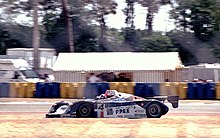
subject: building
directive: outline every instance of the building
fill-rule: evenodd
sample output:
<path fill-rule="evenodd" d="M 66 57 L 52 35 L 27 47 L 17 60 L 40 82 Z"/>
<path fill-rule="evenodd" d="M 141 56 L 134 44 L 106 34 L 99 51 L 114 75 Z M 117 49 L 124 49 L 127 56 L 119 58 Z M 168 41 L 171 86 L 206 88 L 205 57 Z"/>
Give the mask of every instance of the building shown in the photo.
<path fill-rule="evenodd" d="M 195 80 L 202 81 L 210 81 L 219 82 L 220 78 L 220 64 L 218 63 L 211 64 L 207 63 L 201 63 L 197 65 L 185 66 L 184 68 L 183 75 L 182 75 L 184 80 L 191 81 L 197 81 Z"/>
<path fill-rule="evenodd" d="M 60 53 L 53 67 L 53 71 L 55 79 L 55 81 L 66 82 L 86 82 L 88 77 L 89 73 L 93 73 L 97 76 L 101 74 L 113 74 L 117 77 L 120 73 L 124 75 L 131 81 L 138 82 L 160 82 L 171 81 L 169 82 L 177 81 L 181 81 L 181 71 L 182 63 L 177 52 L 143 52 L 139 53 L 135 52 L 100 52 L 98 53 Z"/>
<path fill-rule="evenodd" d="M 40 58 L 39 69 L 40 67 L 39 72 L 41 74 L 47 73 L 48 74 L 52 74 L 52 68 L 54 64 L 57 57 L 56 58 L 56 53 L 55 49 L 49 48 L 39 48 L 39 60 Z M 33 55 L 33 53 L 34 49 L 32 48 L 9 48 L 11 49 L 7 49 L 6 54 L 9 56 L 17 56 L 17 57 L 25 59 L 32 67 L 34 66 Z"/>

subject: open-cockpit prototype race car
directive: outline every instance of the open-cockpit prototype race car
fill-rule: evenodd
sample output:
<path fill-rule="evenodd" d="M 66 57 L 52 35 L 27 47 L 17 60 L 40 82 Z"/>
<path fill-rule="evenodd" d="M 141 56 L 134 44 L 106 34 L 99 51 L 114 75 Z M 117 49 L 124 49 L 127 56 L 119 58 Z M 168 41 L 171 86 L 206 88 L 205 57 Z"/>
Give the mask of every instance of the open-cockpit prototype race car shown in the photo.
<path fill-rule="evenodd" d="M 160 118 L 161 116 L 166 114 L 169 110 L 168 106 L 163 103 L 167 100 L 170 104 L 171 103 L 173 108 L 178 108 L 179 97 L 177 96 L 159 96 L 143 98 L 138 96 L 131 95 L 126 93 L 118 92 L 115 90 L 107 90 L 105 93 L 98 96 L 94 99 L 84 99 L 78 100 L 74 102 L 64 101 L 58 102 L 53 105 L 52 106 L 47 114 L 46 113 L 46 118 L 143 118 L 147 117 L 148 118 Z"/>

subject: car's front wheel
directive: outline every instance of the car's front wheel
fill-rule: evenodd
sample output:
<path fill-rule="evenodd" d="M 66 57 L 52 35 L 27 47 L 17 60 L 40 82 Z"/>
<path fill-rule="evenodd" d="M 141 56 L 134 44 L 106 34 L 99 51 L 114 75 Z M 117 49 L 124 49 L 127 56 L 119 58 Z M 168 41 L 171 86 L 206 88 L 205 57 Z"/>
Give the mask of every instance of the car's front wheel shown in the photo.
<path fill-rule="evenodd" d="M 146 109 L 146 114 L 148 118 L 160 118 L 162 115 L 162 111 L 161 104 L 157 102 L 152 102 L 148 104 L 145 109 Z"/>
<path fill-rule="evenodd" d="M 78 116 L 80 117 L 87 118 L 92 116 L 93 109 L 91 105 L 87 103 L 82 103 L 78 108 Z"/>

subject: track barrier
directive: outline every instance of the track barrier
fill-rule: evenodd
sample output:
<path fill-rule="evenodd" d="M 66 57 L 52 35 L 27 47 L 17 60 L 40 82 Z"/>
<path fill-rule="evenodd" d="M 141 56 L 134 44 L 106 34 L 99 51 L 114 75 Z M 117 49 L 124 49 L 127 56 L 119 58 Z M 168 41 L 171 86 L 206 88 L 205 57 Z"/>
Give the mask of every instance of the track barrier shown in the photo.
<path fill-rule="evenodd" d="M 187 95 L 187 99 L 197 99 L 197 87 L 196 83 L 188 83 Z"/>
<path fill-rule="evenodd" d="M 206 94 L 207 98 L 208 99 L 215 99 L 216 97 L 216 84 L 211 82 L 209 83 L 207 83 L 207 96 Z"/>
<path fill-rule="evenodd" d="M 184 100 L 182 99 L 187 99 L 187 90 L 188 86 L 187 88 L 187 83 L 183 82 L 178 82 L 176 85 L 176 92 L 179 97 L 179 99 Z"/>
<path fill-rule="evenodd" d="M 83 97 L 87 98 L 85 99 L 90 99 L 94 98 L 98 95 L 97 84 L 95 83 L 86 83 L 84 91 L 84 93 Z"/>
<path fill-rule="evenodd" d="M 77 92 L 78 87 L 78 83 L 65 82 L 61 82 L 63 83 L 60 83 L 60 94 L 61 98 L 76 98 L 77 96 L 78 90 Z"/>
<path fill-rule="evenodd" d="M 0 85 L 0 97 L 5 98 L 9 97 L 9 83 L 3 82 L 1 82 Z"/>
<path fill-rule="evenodd" d="M 45 94 L 45 83 L 39 82 L 37 83 L 36 84 L 36 90 L 35 97 L 38 98 L 42 98 L 46 97 Z"/>
<path fill-rule="evenodd" d="M 145 90 L 146 84 L 144 83 L 136 83 L 134 87 L 134 95 L 142 97 L 143 95 L 145 98 Z"/>
<path fill-rule="evenodd" d="M 174 95 L 178 95 L 180 99 L 187 99 L 194 100 L 198 99 L 205 100 L 220 99 L 220 83 L 208 82 L 209 83 L 191 82 L 174 82 L 152 83 L 145 83 L 137 82 L 139 83 L 131 82 L 100 82 L 96 83 L 74 82 L 40 82 L 36 83 L 20 82 L 12 82 L 8 83 L 4 82 L 0 82 L 0 97 L 13 98 L 77 98 L 75 99 L 84 98 L 94 98 L 98 95 L 105 93 L 106 90 L 115 90 L 143 97 L 148 97 L 162 95 L 167 95 L 171 96 Z"/>
<path fill-rule="evenodd" d="M 156 96 L 160 95 L 160 83 L 146 83 L 145 92 L 145 97 L 149 97 Z"/>
<path fill-rule="evenodd" d="M 199 99 L 203 100 L 208 99 L 215 99 L 216 91 L 215 84 L 213 83 L 188 83 L 187 95 L 187 99 Z"/>
<path fill-rule="evenodd" d="M 165 95 L 169 96 L 173 96 L 177 95 L 177 92 L 178 84 L 173 82 L 163 82 L 165 83 L 160 83 L 160 92 L 159 90 L 160 94 L 161 95 L 167 96 Z"/>
<path fill-rule="evenodd" d="M 82 98 L 84 98 L 84 92 L 86 83 L 84 82 L 79 82 L 78 85 L 77 92 L 77 96 L 76 94 L 77 98 L 76 96 L 77 99 Z"/>
<path fill-rule="evenodd" d="M 36 82 L 36 97 L 39 98 L 60 98 L 60 83 L 56 82 L 49 83 L 45 82 L 47 83 L 38 82 L 37 84 Z"/>
<path fill-rule="evenodd" d="M 110 83 L 86 83 L 85 86 L 84 92 L 84 96 L 82 97 L 87 98 L 95 98 L 97 96 L 105 93 L 105 91 L 110 89 L 109 84 Z"/>
<path fill-rule="evenodd" d="M 115 90 L 123 92 L 130 94 L 134 94 L 134 89 L 135 83 L 133 82 L 111 82 L 110 81 L 109 86 L 111 90 Z"/>
<path fill-rule="evenodd" d="M 96 85 L 97 89 L 98 96 L 99 95 L 104 94 L 106 90 L 109 90 L 110 88 L 110 84 L 108 83 L 97 83 L 97 87 Z"/>
<path fill-rule="evenodd" d="M 10 84 L 9 97 L 12 98 L 33 98 L 35 94 L 36 89 L 36 85 L 35 83 L 25 82 L 11 82 Z"/>
<path fill-rule="evenodd" d="M 135 90 L 134 94 L 141 97 L 146 97 L 157 96 L 159 95 L 160 87 L 159 83 L 136 83 L 134 87 L 134 92 Z"/>
<path fill-rule="evenodd" d="M 219 82 L 217 83 L 216 84 L 216 99 L 220 99 L 220 82 Z"/>

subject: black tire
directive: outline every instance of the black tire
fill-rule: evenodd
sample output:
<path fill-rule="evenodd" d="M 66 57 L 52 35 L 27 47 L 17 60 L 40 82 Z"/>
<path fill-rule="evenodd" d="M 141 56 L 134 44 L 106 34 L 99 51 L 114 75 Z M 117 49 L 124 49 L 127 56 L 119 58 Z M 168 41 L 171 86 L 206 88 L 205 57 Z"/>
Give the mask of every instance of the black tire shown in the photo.
<path fill-rule="evenodd" d="M 145 109 L 146 109 L 146 114 L 148 118 L 160 118 L 162 115 L 162 108 L 160 103 L 156 102 L 152 102 L 148 104 Z"/>
<path fill-rule="evenodd" d="M 78 110 L 77 114 L 78 112 L 78 117 L 87 118 L 92 117 L 93 108 L 92 108 L 91 104 L 87 103 L 81 103 L 83 104 L 79 105 Z"/>

